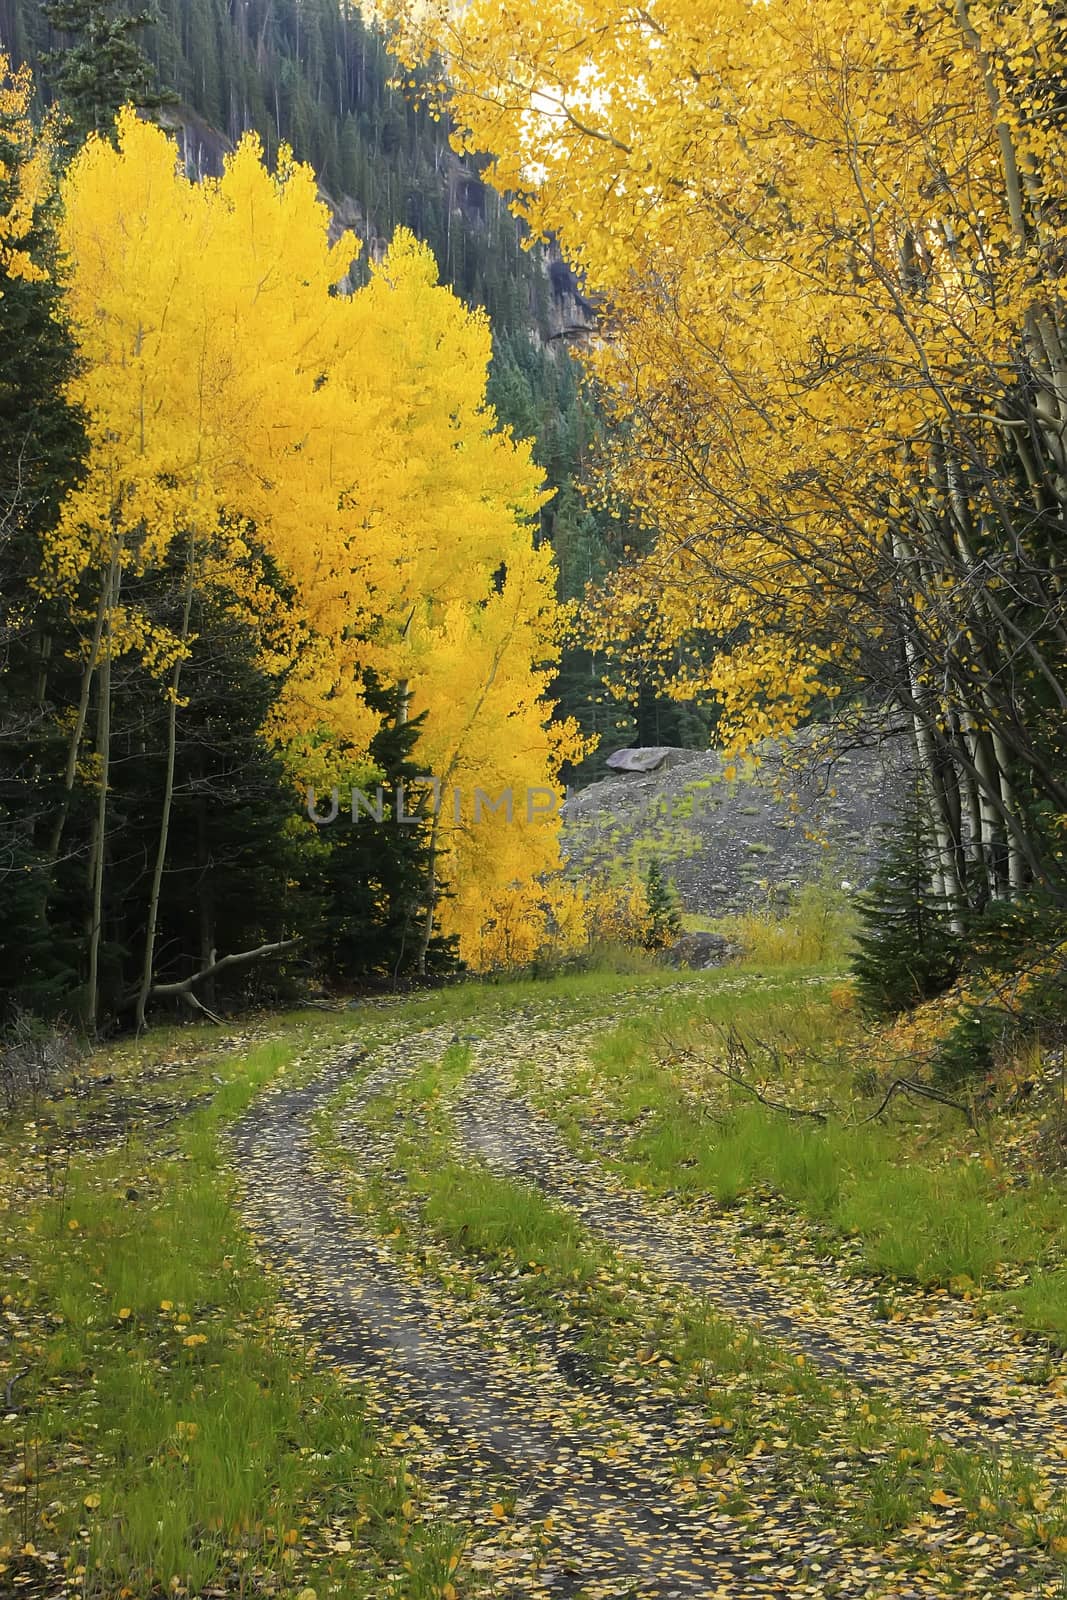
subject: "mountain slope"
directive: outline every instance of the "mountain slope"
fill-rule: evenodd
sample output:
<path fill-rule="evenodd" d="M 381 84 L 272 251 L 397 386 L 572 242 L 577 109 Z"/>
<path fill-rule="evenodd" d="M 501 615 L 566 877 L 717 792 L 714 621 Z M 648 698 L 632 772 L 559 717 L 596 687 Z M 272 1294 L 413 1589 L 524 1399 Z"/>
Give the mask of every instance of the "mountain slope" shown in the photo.
<path fill-rule="evenodd" d="M 343 221 L 374 246 L 402 223 L 432 246 L 443 277 L 467 303 L 485 305 L 499 333 L 521 326 L 546 339 L 563 327 L 590 323 L 588 309 L 569 270 L 540 253 L 523 251 L 521 225 L 480 178 L 475 163 L 458 159 L 449 147 L 447 125 L 391 85 L 394 67 L 378 32 L 364 23 L 357 8 L 334 0 L 158 0 L 158 25 L 144 31 L 143 42 L 160 79 L 179 96 L 177 120 L 196 170 L 218 172 L 222 156 L 247 130 L 257 131 L 271 160 L 283 141 L 314 168 Z M 45 56 L 66 42 L 47 24 L 37 0 L 0 0 L 0 40 L 15 60 L 31 64 L 44 101 L 52 96 L 52 73 Z"/>
<path fill-rule="evenodd" d="M 717 751 L 672 750 L 660 769 L 650 772 L 614 772 L 569 797 L 564 808 L 563 844 L 571 872 L 578 877 L 642 878 L 656 859 L 675 883 L 685 912 L 716 916 L 787 904 L 796 891 L 825 873 L 856 888 L 868 885 L 882 848 L 882 831 L 890 822 L 906 787 L 909 755 L 907 742 L 896 737 L 870 741 L 829 762 L 806 731 L 781 745 L 768 741 L 759 748 L 759 765 L 744 762 L 734 775 Z"/>

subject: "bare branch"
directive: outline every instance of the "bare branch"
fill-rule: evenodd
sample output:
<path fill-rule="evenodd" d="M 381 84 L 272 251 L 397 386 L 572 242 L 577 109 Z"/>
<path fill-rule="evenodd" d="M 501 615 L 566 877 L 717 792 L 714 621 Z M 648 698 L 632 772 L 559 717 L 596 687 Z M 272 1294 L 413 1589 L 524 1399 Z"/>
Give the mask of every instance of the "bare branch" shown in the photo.
<path fill-rule="evenodd" d="M 185 979 L 152 986 L 150 998 L 163 998 L 171 996 L 190 996 L 195 985 L 225 969 L 277 954 L 292 948 L 299 942 L 296 937 L 285 940 L 265 944 L 250 950 L 235 953 L 216 959 L 214 950 L 208 964 Z M 194 1003 L 204 1010 L 208 1009 L 194 998 Z"/>
<path fill-rule="evenodd" d="M 883 1114 L 896 1093 L 913 1094 L 948 1106 L 964 1115 L 972 1128 L 976 1126 L 973 1108 L 932 1087 L 912 1079 L 898 1078 L 891 1083 L 880 1105 L 867 1116 L 856 1120 L 853 1126 L 861 1126 L 875 1120 Z"/>

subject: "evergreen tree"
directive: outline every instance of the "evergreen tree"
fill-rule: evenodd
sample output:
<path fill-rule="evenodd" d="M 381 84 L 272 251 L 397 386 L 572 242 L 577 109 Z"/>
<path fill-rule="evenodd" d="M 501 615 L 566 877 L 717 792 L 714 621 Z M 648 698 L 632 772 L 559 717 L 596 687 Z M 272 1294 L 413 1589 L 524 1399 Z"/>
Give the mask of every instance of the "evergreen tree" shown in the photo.
<path fill-rule="evenodd" d="M 81 417 L 65 400 L 64 389 L 74 367 L 73 343 L 61 315 L 61 295 L 55 280 L 54 201 L 47 197 L 26 201 L 23 180 L 38 152 L 27 113 L 30 84 L 25 80 L 6 81 L 6 63 L 0 57 L 0 218 L 25 216 L 15 234 L 16 251 L 0 251 L 0 669 L 5 687 L 0 712 L 0 927 L 0 1016 L 16 1001 L 39 1011 L 54 1009 L 72 984 L 74 955 L 66 941 L 51 934 L 46 913 L 51 865 L 42 838 L 45 794 L 55 774 L 49 703 L 52 678 L 61 669 L 71 637 L 33 587 L 42 535 L 54 524 L 61 499 L 78 477 L 87 447 Z"/>
<path fill-rule="evenodd" d="M 136 35 L 159 20 L 153 11 L 129 12 L 116 0 L 49 0 L 41 9 L 53 28 L 74 41 L 67 48 L 47 53 L 45 63 L 52 67 L 55 93 L 70 122 L 69 139 L 79 145 L 90 133 L 111 134 L 117 113 L 124 104 L 132 104 L 142 111 L 157 111 L 174 97 L 158 92 L 154 70 Z"/>
<path fill-rule="evenodd" d="M 418 965 L 430 860 L 430 790 L 419 781 L 423 771 L 413 756 L 425 715 L 401 721 L 404 694 L 399 687 L 384 685 L 369 671 L 363 687 L 367 705 L 384 719 L 368 750 L 375 772 L 368 785 L 368 800 L 374 805 L 379 783 L 382 790 L 382 821 L 361 811 L 358 822 L 343 813 L 322 834 L 321 890 L 324 902 L 319 941 L 320 958 L 326 975 L 346 983 L 394 986 L 415 976 Z M 433 935 L 426 953 L 426 973 L 441 976 L 457 969 L 455 939 Z"/>
<path fill-rule="evenodd" d="M 658 859 L 653 858 L 649 864 L 645 884 L 646 916 L 644 943 L 647 950 L 662 950 L 674 944 L 681 934 L 682 926 L 677 897 L 673 884 L 665 878 Z"/>
<path fill-rule="evenodd" d="M 961 952 L 949 926 L 946 905 L 931 887 L 930 864 L 931 854 L 920 807 L 914 802 L 903 817 L 897 834 L 890 841 L 868 890 L 858 901 L 862 922 L 852 969 L 862 1005 L 874 1015 L 892 1015 L 911 1008 L 944 991 L 959 973 Z"/>
<path fill-rule="evenodd" d="M 160 898 L 155 981 L 180 980 L 207 967 L 213 957 L 304 934 L 310 929 L 315 907 L 303 884 L 314 864 L 311 826 L 299 818 L 297 798 L 278 755 L 265 744 L 259 732 L 282 687 L 261 665 L 261 640 L 235 614 L 234 597 L 223 590 L 198 590 L 193 597 L 191 647 L 183 672 L 168 848 Z M 114 991 L 104 995 L 108 1010 L 124 1005 L 137 984 L 145 943 L 146 913 L 165 782 L 168 701 L 161 684 L 130 668 L 116 684 L 112 818 L 123 849 L 109 870 L 107 925 L 117 959 L 112 964 Z M 219 980 L 205 980 L 196 992 L 209 1008 L 239 999 L 278 997 L 278 966 L 236 966 Z M 129 584 L 129 598 L 156 622 L 176 626 L 182 599 L 180 561 L 177 557 L 154 583 Z M 264 562 L 263 570 L 273 589 L 280 590 L 277 574 Z"/>

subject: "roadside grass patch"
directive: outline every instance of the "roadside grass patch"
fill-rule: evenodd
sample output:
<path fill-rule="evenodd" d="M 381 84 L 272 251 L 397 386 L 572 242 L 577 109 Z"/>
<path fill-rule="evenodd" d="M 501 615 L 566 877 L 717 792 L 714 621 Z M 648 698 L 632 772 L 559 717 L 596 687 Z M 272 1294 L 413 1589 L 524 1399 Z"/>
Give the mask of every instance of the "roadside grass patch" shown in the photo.
<path fill-rule="evenodd" d="M 763 970 L 785 966 L 801 966 L 811 968 L 846 968 L 851 957 L 860 920 L 845 891 L 828 879 L 800 887 L 789 906 L 780 910 L 773 906 L 718 919 L 710 925 L 743 949 L 743 966 Z M 771 846 L 758 842 L 747 845 L 747 853 L 759 856 L 771 853 Z"/>
<path fill-rule="evenodd" d="M 994 1294 L 990 1299 L 1007 1311 L 1015 1314 L 1023 1326 L 1038 1333 L 1046 1335 L 1061 1348 L 1067 1347 L 1067 1266 L 1060 1265 L 1047 1270 L 1036 1271 L 1024 1286 Z"/>
<path fill-rule="evenodd" d="M 2 1447 L 4 1531 L 0 1535 L 0 1584 L 70 1582 L 83 1597 L 195 1595 L 213 1586 L 232 1592 L 294 1595 L 319 1583 L 355 1598 L 381 1595 L 385 1574 L 405 1573 L 403 1594 L 417 1600 L 440 1595 L 463 1542 L 456 1529 L 418 1520 L 404 1464 L 382 1450 L 355 1392 L 314 1366 L 239 1222 L 221 1132 L 278 1073 L 352 1030 L 349 1021 L 286 1019 L 279 1037 L 180 1074 L 183 1094 L 211 1091 L 210 1103 L 148 1135 L 127 1132 L 105 1151 L 76 1147 L 58 1184 L 16 1212 L 9 1206 L 3 1236 L 9 1292 L 5 1302 L 14 1339 L 0 1384 L 24 1369 Z M 11 1128 L 6 1141 L 7 1188 L 31 1184 L 40 1167 L 32 1130 Z M 164 1035 L 128 1049 L 134 1062 L 181 1042 Z"/>
<path fill-rule="evenodd" d="M 857 1397 L 847 1380 L 828 1375 L 716 1310 L 707 1300 L 664 1285 L 596 1235 L 562 1206 L 525 1183 L 500 1176 L 476 1162 L 458 1160 L 449 1102 L 470 1068 L 470 1051 L 458 1044 L 379 1094 L 358 1113 L 369 1124 L 403 1129 L 389 1151 L 389 1183 L 363 1165 L 353 1175 L 352 1203 L 372 1217 L 398 1253 L 432 1274 L 494 1326 L 510 1302 L 524 1306 L 560 1337 L 570 1336 L 608 1382 L 616 1405 L 639 1408 L 644 1398 L 692 1409 L 709 1420 L 722 1444 L 702 1465 L 702 1472 L 729 1473 L 747 1454 L 787 1448 L 790 1480 L 865 1543 L 884 1543 L 924 1512 L 936 1491 L 949 1492 L 983 1525 L 993 1526 L 982 1503 L 983 1464 L 962 1451 L 946 1451 L 923 1427 L 902 1418 L 879 1397 Z M 1037 1477 L 1021 1460 L 1002 1468 L 1008 1502 L 996 1507 L 996 1518 L 1010 1520 L 1025 1542 L 1042 1542 L 1026 1511 Z M 351 1157 L 332 1133 L 332 1119 L 350 1091 L 342 1091 L 320 1122 L 319 1143 L 335 1165 L 350 1166 Z M 719 1488 L 719 1505 L 728 1506 L 729 1492 Z M 850 1464 L 846 1483 L 839 1474 L 843 1460 Z"/>
<path fill-rule="evenodd" d="M 603 964 L 572 971 L 552 971 L 540 976 L 518 978 L 494 975 L 479 977 L 391 1002 L 389 1006 L 402 1006 L 414 1029 L 452 1020 L 459 1021 L 478 1016 L 488 1023 L 493 1017 L 525 1007 L 536 1008 L 562 1001 L 576 1009 L 576 1021 L 583 1006 L 591 1017 L 603 1014 L 603 1001 L 619 994 L 653 994 L 680 985 L 677 971 L 648 962 L 644 952 L 631 952 L 637 963 L 636 972 L 631 961 L 616 961 L 617 951 L 602 950 Z M 694 973 L 685 981 L 691 989 L 700 977 Z"/>
<path fill-rule="evenodd" d="M 881 1098 L 877 1082 L 858 1085 L 853 1059 L 861 1025 L 827 980 L 755 978 L 747 989 L 725 979 L 699 1003 L 669 1002 L 654 1016 L 636 1016 L 596 1043 L 587 1066 L 546 1105 L 565 1133 L 586 1150 L 595 1145 L 597 1121 L 627 1125 L 633 1130 L 621 1149 L 615 1146 L 604 1158 L 629 1180 L 659 1193 L 709 1197 L 726 1206 L 770 1190 L 811 1219 L 829 1236 L 858 1241 L 860 1265 L 868 1272 L 968 1292 L 985 1289 L 1031 1329 L 1067 1343 L 1067 1228 L 1062 1180 L 1034 1172 L 1023 1181 L 998 1155 L 989 1136 L 971 1131 L 955 1110 L 898 1099 L 882 1118 L 861 1124 Z M 829 1111 L 825 1124 L 772 1110 L 713 1070 L 724 1049 L 724 1023 L 751 1046 L 759 1092 L 779 1102 Z"/>

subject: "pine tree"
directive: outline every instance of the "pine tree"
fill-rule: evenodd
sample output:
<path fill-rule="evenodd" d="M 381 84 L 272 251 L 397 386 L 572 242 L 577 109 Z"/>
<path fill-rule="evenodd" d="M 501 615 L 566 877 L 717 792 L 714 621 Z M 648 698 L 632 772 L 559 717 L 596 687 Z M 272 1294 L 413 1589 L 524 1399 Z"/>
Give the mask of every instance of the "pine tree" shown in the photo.
<path fill-rule="evenodd" d="M 677 897 L 672 883 L 665 878 L 659 860 L 653 858 L 648 867 L 645 884 L 646 917 L 644 941 L 645 947 L 650 950 L 664 949 L 672 945 L 680 936 L 682 927 Z"/>
<path fill-rule="evenodd" d="M 213 953 L 226 954 L 301 935 L 309 929 L 315 912 L 302 882 L 311 869 L 310 827 L 300 825 L 297 798 L 279 755 L 264 744 L 259 731 L 280 693 L 280 679 L 264 671 L 262 643 L 251 626 L 235 614 L 236 597 L 222 588 L 200 588 L 193 594 L 190 653 L 182 672 L 168 847 L 162 872 L 153 981 L 182 979 L 209 966 Z M 165 792 L 170 704 L 161 684 L 130 670 L 117 685 L 113 812 L 123 843 L 121 859 L 112 865 L 108 886 L 109 920 L 123 949 L 123 1001 L 143 979 L 146 909 L 150 906 L 152 867 L 158 849 L 162 798 Z M 238 999 L 279 997 L 278 965 L 239 966 L 198 986 L 198 997 L 211 1009 Z M 172 624 L 182 605 L 182 562 L 179 555 L 148 584 L 152 594 L 130 588 L 145 613 Z M 276 575 L 263 563 L 264 579 L 280 589 Z"/>
<path fill-rule="evenodd" d="M 127 12 L 117 0 L 51 0 L 41 8 L 53 27 L 74 40 L 67 48 L 49 53 L 44 62 L 55 69 L 52 80 L 59 102 L 70 121 L 68 140 L 77 146 L 92 132 L 111 136 L 118 110 L 130 103 L 143 112 L 155 112 L 173 101 L 173 96 L 159 91 L 151 63 L 136 36 L 157 21 L 154 11 Z"/>
<path fill-rule="evenodd" d="M 395 985 L 414 976 L 418 965 L 430 860 L 429 790 L 418 782 L 423 770 L 413 756 L 426 715 L 402 721 L 403 690 L 380 683 L 371 670 L 365 676 L 364 696 L 370 709 L 382 717 L 382 726 L 369 745 L 369 760 L 376 774 L 369 786 L 371 803 L 378 783 L 382 787 L 383 815 L 380 822 L 362 812 L 358 821 L 342 814 L 323 834 L 322 890 L 325 900 L 319 943 L 320 960 L 327 975 L 347 983 Z M 433 934 L 426 955 L 426 974 L 440 976 L 456 968 L 456 939 Z"/>
<path fill-rule="evenodd" d="M 42 1012 L 54 1009 L 72 985 L 76 953 L 47 926 L 50 861 L 41 839 L 43 797 L 54 777 L 49 687 L 65 656 L 56 611 L 37 596 L 33 586 L 42 537 L 54 525 L 63 496 L 78 477 L 87 445 L 80 415 L 63 394 L 74 367 L 74 346 L 61 314 L 61 293 L 55 280 L 54 208 L 47 176 L 48 146 L 31 128 L 28 112 L 31 85 L 26 73 L 9 78 L 6 60 L 0 55 L 0 238 L 8 242 L 0 248 L 0 668 L 4 688 L 0 720 L 0 925 L 0 1016 L 15 1002 Z"/>
<path fill-rule="evenodd" d="M 863 931 L 857 936 L 858 950 L 853 962 L 853 972 L 862 1005 L 874 1015 L 891 1015 L 911 1008 L 944 991 L 959 973 L 960 949 L 949 927 L 948 908 L 931 887 L 929 845 L 920 807 L 914 802 L 905 814 L 896 835 L 892 837 L 867 892 L 858 899 Z"/>

